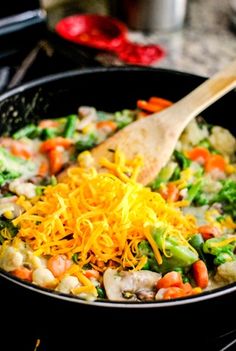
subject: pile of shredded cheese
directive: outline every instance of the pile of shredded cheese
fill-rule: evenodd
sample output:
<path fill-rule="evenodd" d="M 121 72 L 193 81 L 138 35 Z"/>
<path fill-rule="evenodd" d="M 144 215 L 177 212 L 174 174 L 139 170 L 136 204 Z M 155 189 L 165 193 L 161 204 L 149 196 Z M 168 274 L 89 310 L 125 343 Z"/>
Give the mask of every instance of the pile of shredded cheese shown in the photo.
<path fill-rule="evenodd" d="M 83 267 L 87 263 L 103 262 L 104 266 L 111 260 L 124 268 L 141 269 L 145 263 L 144 257 L 138 256 L 138 245 L 144 239 L 148 240 L 153 249 L 159 265 L 162 261 L 158 248 L 154 245 L 151 230 L 154 226 L 163 226 L 167 228 L 166 235 L 176 235 L 187 245 L 187 239 L 196 232 L 196 226 L 194 218 L 190 215 L 184 216 L 178 208 L 171 204 L 167 204 L 160 194 L 151 191 L 151 189 L 140 184 L 136 180 L 141 160 L 137 158 L 127 163 L 123 157 L 117 150 L 113 163 L 103 159 L 103 164 L 109 170 L 105 173 L 99 173 L 93 168 L 74 167 L 68 170 L 67 176 L 61 182 L 54 186 L 48 186 L 42 196 L 36 201 L 27 201 L 21 197 L 18 202 L 25 209 L 24 213 L 13 221 L 14 225 L 18 225 L 20 229 L 17 236 L 27 243 L 38 256 L 64 254 L 69 258 L 77 253 L 79 266 Z"/>

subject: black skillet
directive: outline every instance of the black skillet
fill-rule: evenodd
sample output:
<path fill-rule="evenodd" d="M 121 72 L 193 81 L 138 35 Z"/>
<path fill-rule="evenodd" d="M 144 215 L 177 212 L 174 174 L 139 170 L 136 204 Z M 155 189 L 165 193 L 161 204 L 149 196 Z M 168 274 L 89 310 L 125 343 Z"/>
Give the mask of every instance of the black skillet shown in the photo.
<path fill-rule="evenodd" d="M 181 340 L 191 334 L 195 344 L 199 342 L 236 328 L 235 308 L 236 304 L 236 284 L 235 284 L 196 296 L 176 300 L 146 303 L 127 303 L 96 301 L 98 302 L 86 302 L 72 296 L 52 292 L 21 281 L 7 273 L 0 271 L 0 288 L 2 301 L 11 308 L 12 313 L 5 314 L 5 318 L 11 325 L 14 316 L 21 316 L 21 328 L 27 328 L 32 331 L 30 335 L 44 334 L 57 336 L 58 328 L 54 329 L 50 316 L 58 323 L 61 337 L 73 339 L 71 330 L 84 333 L 90 328 L 95 330 L 102 336 L 107 329 L 114 330 L 118 330 L 126 332 L 134 327 L 137 332 L 136 338 L 140 336 L 138 332 L 149 333 L 153 328 L 155 337 L 163 335 L 177 335 Z M 137 99 L 145 99 L 154 95 L 176 101 L 185 95 L 203 82 L 205 78 L 190 74 L 170 70 L 140 67 L 113 67 L 108 68 L 98 68 L 67 72 L 43 78 L 26 84 L 10 91 L 0 96 L 0 110 L 1 116 L 0 133 L 11 132 L 30 122 L 45 118 L 64 116 L 77 111 L 78 106 L 83 105 L 95 106 L 99 110 L 114 111 L 125 108 L 135 108 Z M 236 92 L 230 92 L 209 108 L 202 114 L 209 123 L 221 125 L 230 129 L 232 133 L 236 135 L 235 115 L 234 111 Z M 95 340 L 91 338 L 88 342 L 96 344 Z M 171 336 L 167 341 L 171 344 Z"/>

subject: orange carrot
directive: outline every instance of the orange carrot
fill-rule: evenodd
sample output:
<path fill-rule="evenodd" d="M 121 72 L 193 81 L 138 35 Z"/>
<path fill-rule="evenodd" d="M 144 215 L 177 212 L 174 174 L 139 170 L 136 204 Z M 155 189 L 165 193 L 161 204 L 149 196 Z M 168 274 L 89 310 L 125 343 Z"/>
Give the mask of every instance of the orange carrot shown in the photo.
<path fill-rule="evenodd" d="M 64 255 L 58 255 L 56 256 L 52 256 L 47 262 L 47 268 L 53 273 L 54 277 L 58 277 L 65 273 L 68 268 L 70 267 L 71 263 L 71 261 L 67 259 L 68 258 Z"/>
<path fill-rule="evenodd" d="M 206 172 L 210 172 L 215 169 L 219 169 L 221 171 L 225 172 L 226 168 L 226 162 L 222 155 L 216 154 L 212 154 L 207 160 L 205 166 L 205 170 Z"/>
<path fill-rule="evenodd" d="M 40 151 L 43 152 L 47 152 L 51 150 L 56 148 L 57 146 L 61 146 L 65 148 L 67 148 L 71 146 L 73 142 L 72 141 L 71 139 L 60 137 L 54 137 L 56 138 L 49 139 L 45 141 L 41 144 Z"/>
<path fill-rule="evenodd" d="M 194 262 L 192 266 L 193 272 L 193 276 L 197 286 L 203 289 L 207 287 L 208 285 L 209 280 L 208 271 L 206 265 L 203 260 L 199 260 L 195 262 Z"/>
<path fill-rule="evenodd" d="M 49 166 L 48 161 L 44 160 L 43 160 L 39 167 L 38 171 L 38 175 L 43 177 L 47 175 L 49 170 Z"/>
<path fill-rule="evenodd" d="M 193 290 L 193 289 L 190 283 L 186 282 L 187 283 L 183 283 L 181 286 L 181 287 L 183 290 L 185 294 L 185 296 L 190 295 L 192 294 Z"/>
<path fill-rule="evenodd" d="M 171 272 L 166 273 L 162 278 L 158 280 L 157 285 L 156 284 L 157 289 L 173 287 L 181 287 L 183 283 L 181 274 L 180 273 L 175 271 L 171 271 Z"/>
<path fill-rule="evenodd" d="M 194 161 L 199 161 L 197 160 L 203 161 L 204 165 L 206 163 L 210 156 L 210 154 L 209 150 L 203 147 L 196 147 L 187 152 L 188 159 L 189 158 Z"/>
<path fill-rule="evenodd" d="M 41 120 L 39 123 L 39 127 L 44 129 L 45 128 L 55 128 L 59 126 L 61 124 L 57 121 L 48 119 L 44 119 L 46 120 Z"/>
<path fill-rule="evenodd" d="M 159 105 L 151 103 L 147 102 L 149 101 L 143 100 L 138 100 L 137 103 L 137 107 L 142 110 L 152 113 L 154 112 L 158 112 L 164 109 L 163 108 L 163 107 Z"/>
<path fill-rule="evenodd" d="M 94 279 L 99 280 L 100 276 L 100 274 L 97 270 L 93 269 L 89 269 L 85 271 L 84 275 L 88 278 L 90 279 L 91 278 L 96 278 Z"/>
<path fill-rule="evenodd" d="M 161 188 L 160 192 L 161 196 L 166 200 L 169 202 L 174 202 L 178 200 L 179 198 L 179 191 L 176 185 L 175 184 L 170 182 L 170 183 L 167 184 L 165 189 L 162 190 Z"/>
<path fill-rule="evenodd" d="M 163 299 L 170 299 L 177 298 L 185 296 L 185 294 L 184 290 L 178 287 L 173 286 L 168 288 L 167 288 L 163 295 Z"/>
<path fill-rule="evenodd" d="M 28 148 L 25 144 L 24 146 L 21 142 L 14 142 L 13 140 L 13 142 L 10 149 L 11 153 L 15 156 L 20 157 L 24 159 L 30 159 L 32 157 L 32 153 Z"/>
<path fill-rule="evenodd" d="M 48 154 L 50 166 L 50 172 L 52 175 L 56 174 L 62 169 L 63 163 L 63 151 L 62 151 L 57 148 L 53 148 L 55 149 L 50 150 Z"/>
<path fill-rule="evenodd" d="M 148 101 L 149 103 L 158 105 L 166 108 L 167 107 L 171 106 L 174 103 L 169 100 L 159 97 L 151 97 Z"/>
<path fill-rule="evenodd" d="M 97 124 L 96 125 L 98 129 L 105 128 L 107 128 L 111 130 L 111 131 L 115 131 L 117 128 L 117 124 L 113 121 L 109 120 L 106 120 L 102 121 L 97 122 Z"/>
<path fill-rule="evenodd" d="M 218 228 L 212 225 L 208 224 L 207 224 L 198 227 L 198 231 L 202 236 L 204 240 L 207 240 L 213 237 L 218 237 L 220 234 L 220 232 Z"/>
<path fill-rule="evenodd" d="M 21 279 L 32 282 L 32 270 L 31 270 L 27 268 L 22 266 L 23 267 L 20 267 L 10 272 L 13 274 L 13 275 Z"/>

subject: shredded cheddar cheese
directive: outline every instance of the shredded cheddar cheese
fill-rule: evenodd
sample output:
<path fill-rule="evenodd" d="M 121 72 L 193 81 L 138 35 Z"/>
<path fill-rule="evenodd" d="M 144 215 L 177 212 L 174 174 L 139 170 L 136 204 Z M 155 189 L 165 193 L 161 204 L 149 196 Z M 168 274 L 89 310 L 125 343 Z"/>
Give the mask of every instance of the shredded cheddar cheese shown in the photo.
<path fill-rule="evenodd" d="M 123 268 L 141 269 L 147 261 L 138 255 L 138 245 L 142 240 L 147 239 L 152 247 L 158 263 L 161 264 L 162 260 L 159 250 L 154 243 L 149 229 L 156 225 L 165 225 L 168 229 L 168 235 L 176 235 L 185 239 L 187 246 L 187 240 L 196 230 L 196 225 L 193 217 L 189 215 L 185 216 L 173 205 L 167 204 L 160 194 L 151 191 L 151 189 L 140 184 L 136 180 L 141 159 L 137 158 L 128 164 L 120 153 L 116 153 L 114 163 L 102 159 L 102 164 L 108 169 L 110 173 L 99 173 L 93 168 L 72 167 L 68 172 L 62 183 L 47 187 L 44 193 L 36 202 L 32 201 L 30 207 L 28 200 L 19 199 L 20 204 L 25 208 L 25 212 L 12 222 L 20 227 L 18 236 L 30 246 L 36 255 L 50 255 L 65 254 L 69 259 L 76 253 L 79 257 L 78 263 L 81 268 L 88 263 L 98 260 L 105 263 L 113 261 Z"/>

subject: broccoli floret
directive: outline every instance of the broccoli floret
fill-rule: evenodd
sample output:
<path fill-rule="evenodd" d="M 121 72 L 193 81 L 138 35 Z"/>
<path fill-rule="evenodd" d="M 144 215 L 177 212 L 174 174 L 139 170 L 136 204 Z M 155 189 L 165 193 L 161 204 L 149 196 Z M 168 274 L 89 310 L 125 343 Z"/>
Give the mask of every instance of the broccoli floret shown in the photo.
<path fill-rule="evenodd" d="M 230 179 L 229 179 L 222 181 L 223 186 L 221 190 L 211 199 L 211 204 L 218 202 L 222 203 L 223 205 L 224 212 L 229 214 L 230 215 L 235 219 L 236 219 L 236 209 L 235 205 L 236 201 L 236 182 Z"/>
<path fill-rule="evenodd" d="M 191 163 L 191 160 L 184 155 L 183 153 L 176 150 L 174 152 L 174 156 L 179 165 L 182 170 L 183 170 L 189 167 Z"/>
<path fill-rule="evenodd" d="M 153 228 L 152 233 L 154 239 L 162 255 L 163 262 L 159 265 L 156 260 L 153 251 L 151 247 L 147 241 L 142 241 L 139 245 L 139 250 L 140 255 L 147 257 L 147 261 L 148 269 L 159 272 L 164 273 L 175 269 L 177 267 L 185 269 L 183 270 L 190 268 L 193 263 L 198 260 L 198 255 L 196 251 L 192 249 L 188 246 L 183 245 L 177 238 L 173 237 L 164 238 L 165 228 Z M 168 256 L 164 255 L 163 248 L 165 248 L 165 251 Z"/>
<path fill-rule="evenodd" d="M 215 265 L 219 265 L 230 261 L 236 260 L 236 256 L 234 253 L 234 251 L 236 247 L 236 238 L 235 236 L 235 240 L 228 243 L 228 241 L 229 237 L 223 236 L 222 237 L 214 238 L 209 239 L 205 241 L 203 245 L 203 249 L 204 253 L 205 253 L 215 256 L 213 262 Z"/>
<path fill-rule="evenodd" d="M 77 141 L 75 145 L 78 152 L 81 152 L 90 149 L 95 146 L 97 142 L 96 137 L 93 133 L 87 135 L 81 136 L 80 140 Z"/>
<path fill-rule="evenodd" d="M 0 185 L 2 185 L 6 182 L 13 179 L 17 178 L 23 175 L 28 178 L 29 178 L 35 174 L 36 169 L 37 165 L 32 162 L 19 157 L 14 156 L 10 152 L 5 149 L 1 147 L 0 148 Z"/>

